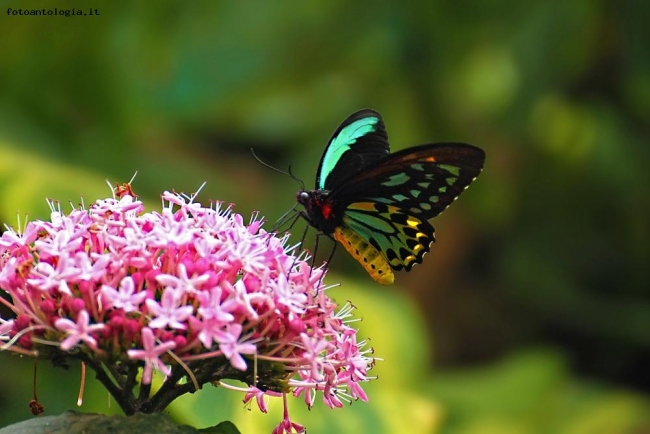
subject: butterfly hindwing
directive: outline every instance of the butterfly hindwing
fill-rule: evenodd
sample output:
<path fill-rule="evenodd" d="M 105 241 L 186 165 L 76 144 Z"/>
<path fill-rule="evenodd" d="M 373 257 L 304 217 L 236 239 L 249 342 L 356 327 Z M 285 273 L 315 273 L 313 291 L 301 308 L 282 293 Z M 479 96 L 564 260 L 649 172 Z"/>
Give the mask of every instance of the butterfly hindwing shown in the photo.
<path fill-rule="evenodd" d="M 352 229 L 345 225 L 341 225 L 335 229 L 333 236 L 339 242 L 343 245 L 346 249 L 367 271 L 374 280 L 381 284 L 387 285 L 394 283 L 394 274 L 382 253 Z"/>
<path fill-rule="evenodd" d="M 366 109 L 357 112 L 350 116 L 337 128 L 329 142 L 322 157 L 317 171 L 316 184 L 316 189 L 325 190 L 333 190 L 340 186 L 346 178 L 362 167 L 390 154 L 387 136 L 382 118 L 378 113 L 372 110 Z"/>
<path fill-rule="evenodd" d="M 408 213 L 397 207 L 380 203 L 364 202 L 357 202 L 347 206 L 343 219 L 343 225 L 348 227 L 381 253 L 383 258 L 392 269 L 397 270 L 405 269 L 409 271 L 414 264 L 422 262 L 423 257 L 430 249 L 431 243 L 435 240 L 433 227 L 427 220 Z"/>

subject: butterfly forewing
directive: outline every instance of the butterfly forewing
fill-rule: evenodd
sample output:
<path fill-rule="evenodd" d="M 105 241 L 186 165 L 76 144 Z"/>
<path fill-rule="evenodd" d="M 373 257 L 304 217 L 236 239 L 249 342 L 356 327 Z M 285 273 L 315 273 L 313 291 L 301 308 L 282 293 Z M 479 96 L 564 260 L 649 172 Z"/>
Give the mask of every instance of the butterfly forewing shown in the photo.
<path fill-rule="evenodd" d="M 484 151 L 473 146 L 459 143 L 425 145 L 407 149 L 390 155 L 363 169 L 347 180 L 343 187 L 331 193 L 332 200 L 344 203 L 354 203 L 360 200 L 396 206 L 406 213 L 416 215 L 428 220 L 436 216 L 446 209 L 467 187 L 480 173 L 484 159 Z"/>
<path fill-rule="evenodd" d="M 389 146 L 384 124 L 380 115 L 375 111 L 367 109 L 355 113 L 346 119 L 334 133 L 322 157 L 317 171 L 316 184 L 316 189 L 325 190 L 333 190 L 344 184 L 346 178 L 363 167 L 389 154 Z"/>

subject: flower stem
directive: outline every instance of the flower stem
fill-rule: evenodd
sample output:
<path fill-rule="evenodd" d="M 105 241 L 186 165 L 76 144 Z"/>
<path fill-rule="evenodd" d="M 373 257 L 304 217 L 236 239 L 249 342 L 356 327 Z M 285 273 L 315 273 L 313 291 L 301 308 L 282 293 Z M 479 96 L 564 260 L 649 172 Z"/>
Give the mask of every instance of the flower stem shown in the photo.
<path fill-rule="evenodd" d="M 94 370 L 96 378 L 103 384 L 119 405 L 126 415 L 133 415 L 137 410 L 137 401 L 131 389 L 126 389 L 116 384 L 116 380 L 113 380 L 106 371 L 103 364 L 97 361 L 87 354 L 79 353 L 78 357 Z"/>

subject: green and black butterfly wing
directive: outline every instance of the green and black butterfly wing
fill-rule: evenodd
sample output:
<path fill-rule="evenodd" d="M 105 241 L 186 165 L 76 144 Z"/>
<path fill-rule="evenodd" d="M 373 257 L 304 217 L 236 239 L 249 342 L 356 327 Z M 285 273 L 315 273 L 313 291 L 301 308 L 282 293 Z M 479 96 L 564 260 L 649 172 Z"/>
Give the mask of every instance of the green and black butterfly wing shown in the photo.
<path fill-rule="evenodd" d="M 408 212 L 422 216 L 427 219 L 433 218 L 442 212 L 458 197 L 481 172 L 485 158 L 485 152 L 477 147 L 462 143 L 440 143 L 417 146 L 405 149 L 389 155 L 366 166 L 356 172 L 330 194 L 330 200 L 346 203 L 352 203 L 360 200 L 397 206 Z"/>
<path fill-rule="evenodd" d="M 348 117 L 337 129 L 332 136 L 322 156 L 317 170 L 316 183 L 315 189 L 332 191 L 342 186 L 347 178 L 364 167 L 390 154 L 389 144 L 383 121 L 379 113 L 369 109 L 365 109 L 357 112 Z"/>
<path fill-rule="evenodd" d="M 481 171 L 485 157 L 483 150 L 470 145 L 453 143 L 418 146 L 390 154 L 387 136 L 381 116 L 373 110 L 362 110 L 348 117 L 335 132 L 321 159 L 317 173 L 315 190 L 299 193 L 298 199 L 306 208 L 305 216 L 312 225 L 338 240 L 376 281 L 383 284 L 390 284 L 395 279 L 392 270 L 409 269 L 420 262 L 434 240 L 434 228 L 428 221 L 447 208 Z"/>
<path fill-rule="evenodd" d="M 435 241 L 434 228 L 428 221 L 442 212 L 457 198 L 478 175 L 482 168 L 485 156 L 480 148 L 460 143 L 445 143 L 418 146 L 400 151 L 376 161 L 354 174 L 339 188 L 331 192 L 329 199 L 334 203 L 345 204 L 339 233 L 335 232 L 335 237 L 364 265 L 369 264 L 368 272 L 372 275 L 375 269 L 382 270 L 380 283 L 391 283 L 392 276 L 380 264 L 365 257 L 375 258 L 375 249 L 392 270 L 410 270 L 414 264 L 421 263 L 424 255 L 430 250 L 431 243 Z"/>

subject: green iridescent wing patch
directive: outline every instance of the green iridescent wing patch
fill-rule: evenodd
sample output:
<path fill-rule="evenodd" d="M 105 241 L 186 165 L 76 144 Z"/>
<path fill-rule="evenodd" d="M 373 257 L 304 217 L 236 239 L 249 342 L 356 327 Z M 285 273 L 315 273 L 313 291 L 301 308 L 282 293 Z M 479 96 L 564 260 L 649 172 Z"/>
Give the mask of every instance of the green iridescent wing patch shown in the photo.
<path fill-rule="evenodd" d="M 362 167 L 390 154 L 389 153 L 389 145 L 384 125 L 380 115 L 375 111 L 366 109 L 353 114 L 344 121 L 334 133 L 322 157 L 317 171 L 316 184 L 316 189 L 325 190 L 332 190 L 339 186 L 344 179 Z"/>

